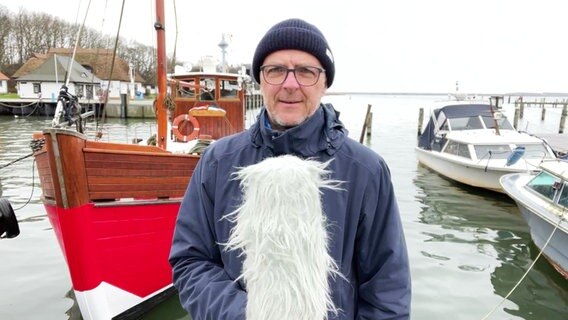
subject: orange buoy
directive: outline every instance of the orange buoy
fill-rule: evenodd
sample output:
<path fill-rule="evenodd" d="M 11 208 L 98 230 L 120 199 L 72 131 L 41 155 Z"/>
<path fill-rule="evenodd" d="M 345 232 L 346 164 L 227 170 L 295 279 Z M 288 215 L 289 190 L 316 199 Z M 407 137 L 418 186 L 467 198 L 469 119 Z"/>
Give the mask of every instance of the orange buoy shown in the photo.
<path fill-rule="evenodd" d="M 194 139 L 198 137 L 200 129 L 198 119 L 188 114 L 183 114 L 178 116 L 174 119 L 172 127 L 174 135 L 180 140 L 186 142 Z M 182 134 L 179 129 L 179 124 L 185 121 L 189 121 L 192 125 L 193 129 L 191 133 L 187 135 Z"/>

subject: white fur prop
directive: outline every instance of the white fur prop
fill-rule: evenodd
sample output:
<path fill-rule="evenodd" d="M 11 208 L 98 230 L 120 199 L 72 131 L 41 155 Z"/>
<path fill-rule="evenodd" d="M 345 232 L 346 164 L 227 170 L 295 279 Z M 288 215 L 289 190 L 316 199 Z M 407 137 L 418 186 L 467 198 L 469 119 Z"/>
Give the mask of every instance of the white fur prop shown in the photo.
<path fill-rule="evenodd" d="M 247 297 L 246 316 L 247 320 L 327 320 L 328 311 L 336 315 L 338 311 L 330 297 L 329 277 L 341 276 L 335 263 L 328 252 L 328 234 L 326 230 L 326 219 L 321 207 L 320 188 L 339 190 L 339 182 L 325 179 L 330 172 L 325 169 L 329 162 L 323 163 L 312 160 L 303 160 L 294 156 L 287 155 L 267 159 L 257 164 L 242 168 L 236 174 L 236 178 L 240 180 L 244 198 L 242 205 L 234 212 L 224 217 L 235 223 L 230 236 L 229 242 L 225 244 L 227 250 L 241 250 L 245 256 L 241 277 L 247 287 Z"/>

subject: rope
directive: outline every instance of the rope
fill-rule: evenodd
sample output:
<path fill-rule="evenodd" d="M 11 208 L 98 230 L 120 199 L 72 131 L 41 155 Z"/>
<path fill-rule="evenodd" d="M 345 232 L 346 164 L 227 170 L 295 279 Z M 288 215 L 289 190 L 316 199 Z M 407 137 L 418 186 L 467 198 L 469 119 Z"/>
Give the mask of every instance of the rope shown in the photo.
<path fill-rule="evenodd" d="M 69 63 L 66 76 L 65 85 L 67 87 L 69 87 L 70 78 L 70 74 L 72 70 L 73 61 L 74 61 L 76 54 L 77 49 L 79 45 L 80 39 L 80 37 L 88 15 L 91 2 L 91 0 L 89 0 L 86 11 L 84 16 L 83 21 L 79 28 L 77 32 L 76 39 L 74 47 L 71 58 L 69 62 Z M 76 19 L 78 19 L 79 14 L 79 10 L 78 8 Z"/>
<path fill-rule="evenodd" d="M 170 94 L 167 94 L 164 98 L 164 107 L 168 110 L 172 112 L 175 111 L 176 107 L 175 101 L 174 100 Z M 153 102 L 153 107 L 156 113 L 157 111 L 157 95 Z"/>
<path fill-rule="evenodd" d="M 32 190 L 28 199 L 23 205 L 19 207 L 14 209 L 14 211 L 20 210 L 21 209 L 28 205 L 31 201 L 35 188 L 35 172 L 34 168 L 35 164 L 35 157 L 32 163 Z"/>
<path fill-rule="evenodd" d="M 542 248 L 539 252 L 537 256 L 523 275 L 515 285 L 509 292 L 490 312 L 484 316 L 481 320 L 485 320 L 489 318 L 497 309 L 500 305 L 504 303 L 509 297 L 517 288 L 526 277 L 531 270 L 532 270 L 534 266 L 541 256 L 558 228 L 563 221 L 565 221 L 564 212 L 560 216 L 560 218 L 558 222 L 548 238 Z"/>
<path fill-rule="evenodd" d="M 109 82 L 105 91 L 104 97 L 105 99 L 104 103 L 105 107 L 103 113 L 100 120 L 104 123 L 106 116 L 106 111 L 108 104 L 108 100 L 112 75 L 114 70 L 115 62 L 117 51 L 119 41 L 120 31 L 122 23 L 123 16 L 125 3 L 125 0 L 122 1 L 121 9 L 118 26 L 117 31 L 115 38 L 114 48 L 112 58 L 111 65 L 108 76 Z M 97 128 L 97 131 L 95 135 L 95 140 L 99 140 L 102 136 L 102 128 Z"/>
<path fill-rule="evenodd" d="M 12 161 L 2 166 L 0 166 L 0 169 L 3 169 L 11 165 L 27 158 L 33 155 L 33 153 L 29 153 L 31 154 L 28 154 Z"/>
<path fill-rule="evenodd" d="M 4 165 L 0 166 L 0 169 L 3 169 L 13 164 L 30 157 L 31 156 L 42 148 L 45 143 L 45 139 L 41 138 L 42 139 L 34 139 L 30 142 L 30 146 L 33 152 L 14 160 Z"/>
<path fill-rule="evenodd" d="M 0 103 L 0 107 L 1 106 L 9 108 L 13 108 L 15 109 L 28 107 L 34 104 L 39 104 L 41 101 L 41 99 L 38 99 L 38 101 L 34 101 L 26 105 L 15 106 L 9 105 L 2 103 Z"/>
<path fill-rule="evenodd" d="M 174 42 L 174 47 L 172 61 L 172 65 L 174 69 L 173 71 L 175 72 L 176 60 L 177 42 L 178 40 L 178 35 L 179 31 L 178 26 L 177 11 L 176 4 L 176 0 L 174 0 L 173 3 L 174 12 L 175 24 L 175 30 L 176 30 Z"/>

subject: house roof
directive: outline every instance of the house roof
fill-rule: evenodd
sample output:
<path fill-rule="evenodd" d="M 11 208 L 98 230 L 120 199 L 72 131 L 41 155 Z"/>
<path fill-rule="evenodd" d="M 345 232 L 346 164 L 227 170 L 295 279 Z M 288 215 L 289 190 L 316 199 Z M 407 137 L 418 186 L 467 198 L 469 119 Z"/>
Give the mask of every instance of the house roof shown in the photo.
<path fill-rule="evenodd" d="M 10 80 L 10 78 L 1 72 L 0 73 L 0 81 L 5 80 Z"/>
<path fill-rule="evenodd" d="M 18 81 L 58 81 L 64 83 L 66 79 L 67 74 L 69 74 L 69 81 L 76 83 L 100 83 L 101 81 L 98 77 L 94 76 L 91 72 L 81 65 L 77 63 L 72 64 L 71 70 L 69 69 L 71 58 L 66 56 L 50 55 L 43 63 L 33 70 L 28 73 L 17 78 Z"/>
<path fill-rule="evenodd" d="M 94 74 L 101 79 L 108 80 L 112 64 L 113 50 L 107 49 L 98 49 L 78 48 L 75 55 L 75 60 L 79 63 L 91 70 L 94 70 Z M 129 65 L 127 61 L 117 56 L 116 55 L 111 79 L 113 80 L 130 81 L 129 70 Z M 68 55 L 69 56 L 73 54 L 73 49 L 61 48 L 51 48 L 48 52 L 48 54 Z M 137 82 L 144 82 L 144 79 L 136 71 L 134 80 Z"/>
<path fill-rule="evenodd" d="M 96 77 L 105 80 L 109 80 L 110 71 L 112 64 L 113 51 L 105 49 L 86 49 L 78 48 L 75 56 L 75 60 L 87 69 L 92 70 Z M 61 48 L 50 48 L 47 54 L 34 54 L 13 76 L 14 78 L 23 76 L 35 69 L 50 56 L 54 55 L 61 56 L 71 56 L 73 53 L 73 49 Z M 128 62 L 116 55 L 111 80 L 130 81 L 129 72 L 129 67 Z M 144 82 L 145 80 L 137 73 L 135 73 L 135 82 Z"/>
<path fill-rule="evenodd" d="M 48 56 L 44 54 L 40 54 L 34 53 L 24 64 L 24 65 L 17 70 L 12 76 L 14 78 L 18 78 L 26 74 L 27 74 L 41 65 L 45 60 Z"/>

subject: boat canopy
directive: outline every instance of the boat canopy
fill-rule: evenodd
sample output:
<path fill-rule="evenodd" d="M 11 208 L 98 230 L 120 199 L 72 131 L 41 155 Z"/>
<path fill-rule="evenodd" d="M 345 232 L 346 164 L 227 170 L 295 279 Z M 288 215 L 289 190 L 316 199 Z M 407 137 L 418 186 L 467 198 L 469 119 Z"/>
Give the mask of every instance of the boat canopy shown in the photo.
<path fill-rule="evenodd" d="M 459 104 L 457 105 L 448 105 L 434 110 L 427 125 L 419 138 L 418 146 L 423 149 L 430 150 L 432 149 L 432 142 L 436 137 L 436 133 L 441 130 L 448 131 L 451 129 L 448 125 L 449 119 L 456 119 L 460 118 L 467 119 L 475 119 L 479 123 L 474 127 L 469 129 L 483 129 L 484 127 L 479 116 L 488 118 L 492 118 L 491 106 L 487 104 Z M 467 128 L 459 128 L 463 130 Z"/>

